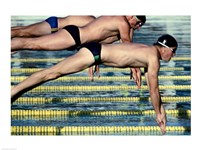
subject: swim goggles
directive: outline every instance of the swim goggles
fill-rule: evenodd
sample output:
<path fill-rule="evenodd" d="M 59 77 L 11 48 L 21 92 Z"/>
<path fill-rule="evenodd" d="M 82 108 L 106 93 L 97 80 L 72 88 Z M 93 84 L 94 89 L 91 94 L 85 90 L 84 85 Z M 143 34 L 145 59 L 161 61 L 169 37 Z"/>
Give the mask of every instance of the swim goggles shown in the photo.
<path fill-rule="evenodd" d="M 176 49 L 176 48 L 173 49 L 169 47 L 161 42 L 158 41 L 159 44 L 169 49 L 174 53 L 175 53 Z"/>
<path fill-rule="evenodd" d="M 137 21 L 136 26 L 139 25 L 140 28 L 143 24 L 135 15 L 136 21 Z"/>

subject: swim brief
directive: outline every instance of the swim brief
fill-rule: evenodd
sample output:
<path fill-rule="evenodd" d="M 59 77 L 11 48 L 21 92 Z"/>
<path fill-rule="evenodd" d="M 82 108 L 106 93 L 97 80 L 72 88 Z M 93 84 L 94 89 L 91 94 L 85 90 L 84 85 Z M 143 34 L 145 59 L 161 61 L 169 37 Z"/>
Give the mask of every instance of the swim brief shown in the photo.
<path fill-rule="evenodd" d="M 59 30 L 58 25 L 58 18 L 54 16 L 48 18 L 45 20 L 48 24 L 49 22 L 49 24 L 51 27 L 51 33 L 57 32 Z"/>
<path fill-rule="evenodd" d="M 90 50 L 90 51 L 93 55 L 95 60 L 94 64 L 97 65 L 101 63 L 101 44 L 100 44 L 96 42 L 92 42 L 85 44 L 81 45 L 81 48 L 85 47 L 86 48 Z"/>
<path fill-rule="evenodd" d="M 72 47 L 75 48 L 76 48 L 80 46 L 81 45 L 80 36 L 79 28 L 77 26 L 73 25 L 67 25 L 69 26 L 65 26 L 63 29 L 67 30 L 73 38 L 75 42 L 75 46 Z"/>

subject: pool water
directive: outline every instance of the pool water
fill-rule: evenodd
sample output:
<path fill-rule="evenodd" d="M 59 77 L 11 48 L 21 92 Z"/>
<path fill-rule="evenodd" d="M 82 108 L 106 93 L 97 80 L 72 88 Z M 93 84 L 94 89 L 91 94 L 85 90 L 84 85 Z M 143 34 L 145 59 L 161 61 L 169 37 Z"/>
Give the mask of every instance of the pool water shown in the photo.
<path fill-rule="evenodd" d="M 112 113 L 115 112 L 135 112 L 140 111 L 153 110 L 151 101 L 147 100 L 149 96 L 149 92 L 144 89 L 138 90 L 140 89 L 108 90 L 93 90 L 96 87 L 108 86 L 119 87 L 123 86 L 136 87 L 135 83 L 131 80 L 127 81 L 119 81 L 115 80 L 103 81 L 105 80 L 95 78 L 94 82 L 86 80 L 72 80 L 61 81 L 57 80 L 48 82 L 40 86 L 46 86 L 47 89 L 52 86 L 61 87 L 69 86 L 76 87 L 81 87 L 86 86 L 91 87 L 92 90 L 52 90 L 33 90 L 22 95 L 25 100 L 23 102 L 19 100 L 12 104 L 11 109 L 12 113 L 11 118 L 11 126 L 30 127 L 56 127 L 57 131 L 55 135 L 140 135 L 161 135 L 160 130 L 150 131 L 142 130 L 134 131 L 126 128 L 131 127 L 157 126 L 154 113 L 140 114 L 124 114 Z M 134 42 L 138 42 L 150 45 L 155 42 L 160 35 L 168 33 L 174 35 L 177 39 L 179 46 L 175 57 L 180 58 L 188 58 L 179 60 L 173 59 L 168 63 L 161 61 L 161 68 L 169 68 L 169 70 L 162 70 L 159 72 L 159 76 L 179 76 L 191 76 L 191 41 L 190 26 L 191 20 L 190 16 L 147 16 L 147 22 L 139 31 L 135 31 Z M 176 110 L 178 113 L 167 113 L 167 126 L 180 127 L 180 126 L 187 130 L 177 130 L 167 131 L 166 135 L 191 135 L 191 113 L 179 113 L 181 112 L 190 112 L 191 108 L 191 91 L 190 87 L 191 83 L 191 79 L 181 79 L 167 79 L 159 80 L 159 85 L 171 87 L 179 85 L 180 87 L 189 86 L 188 88 L 182 88 L 178 89 L 174 88 L 164 88 L 160 90 L 161 96 L 164 97 L 173 99 L 178 97 L 177 101 L 170 100 L 163 102 L 166 110 Z M 57 52 L 39 51 L 22 51 L 12 55 L 11 68 L 11 77 L 17 77 L 28 76 L 32 73 L 20 70 L 18 71 L 13 71 L 13 69 L 28 68 L 26 69 L 39 68 L 47 68 L 57 63 L 56 61 L 47 61 L 39 62 L 36 60 L 32 62 L 24 62 L 19 59 L 25 59 L 29 60 L 34 59 L 56 59 L 68 57 L 77 52 L 73 51 L 69 51 L 65 50 Z M 123 127 L 128 130 L 115 130 L 111 132 L 106 128 L 105 131 L 97 132 L 71 132 L 63 131 L 64 127 Z M 26 25 L 43 20 L 49 16 L 26 17 L 24 16 L 12 16 L 11 21 L 12 26 L 22 25 Z M 117 70 L 106 71 L 107 67 L 100 64 L 101 73 L 101 77 L 117 77 L 122 76 L 129 77 L 129 71 L 125 70 L 115 71 Z M 58 112 L 58 111 L 69 112 L 67 115 L 46 115 L 45 113 L 33 114 L 26 114 L 24 113 L 16 115 L 13 112 L 18 110 L 43 111 Z M 70 77 L 88 77 L 87 71 L 83 71 L 69 76 Z M 17 133 L 13 132 L 12 135 L 30 135 L 33 133 L 20 133 L 21 131 Z M 20 82 L 12 79 L 11 84 L 15 85 Z M 117 101 L 116 98 L 126 98 L 126 100 L 121 101 Z M 76 101 L 63 100 L 67 98 L 74 98 Z M 90 100 L 81 101 L 80 98 L 89 98 Z M 129 100 L 134 97 L 140 99 L 135 101 Z M 184 68 L 181 70 L 174 70 L 170 68 Z M 142 85 L 146 86 L 146 81 L 142 80 Z M 44 98 L 44 100 L 38 101 L 36 100 L 40 98 Z M 108 99 L 112 99 L 108 101 L 101 99 Z M 91 113 L 95 111 L 98 115 Z M 184 101 L 185 97 L 189 100 Z M 78 113 L 73 113 L 77 111 Z"/>

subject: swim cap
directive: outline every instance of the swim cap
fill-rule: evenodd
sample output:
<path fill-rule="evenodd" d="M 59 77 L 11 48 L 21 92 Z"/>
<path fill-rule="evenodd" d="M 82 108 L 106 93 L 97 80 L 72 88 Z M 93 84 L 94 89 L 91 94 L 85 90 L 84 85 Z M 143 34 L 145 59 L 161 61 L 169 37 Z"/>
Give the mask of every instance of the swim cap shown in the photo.
<path fill-rule="evenodd" d="M 166 47 L 164 46 L 171 47 L 176 47 L 173 49 L 174 51 L 173 50 L 174 54 L 178 46 L 178 44 L 175 38 L 172 36 L 168 34 L 165 34 L 161 36 L 157 39 L 159 40 L 153 45 L 160 45 Z"/>
<path fill-rule="evenodd" d="M 144 25 L 146 21 L 146 16 L 142 16 L 141 14 L 141 16 L 140 15 L 136 16 L 136 17 L 141 20 Z"/>

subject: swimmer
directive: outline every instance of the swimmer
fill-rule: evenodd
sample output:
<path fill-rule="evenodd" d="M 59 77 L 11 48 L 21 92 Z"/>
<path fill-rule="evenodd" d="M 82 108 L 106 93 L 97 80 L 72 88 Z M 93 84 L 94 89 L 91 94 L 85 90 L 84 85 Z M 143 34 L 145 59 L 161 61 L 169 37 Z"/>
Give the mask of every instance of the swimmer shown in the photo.
<path fill-rule="evenodd" d="M 77 53 L 63 60 L 54 66 L 37 72 L 33 74 L 29 77 L 11 89 L 11 102 L 13 103 L 19 97 L 24 93 L 48 81 L 56 79 L 63 76 L 79 72 L 95 64 L 103 64 L 109 66 L 121 68 L 131 67 L 144 67 L 146 71 L 145 74 L 153 107 L 155 111 L 156 115 L 156 120 L 160 128 L 162 133 L 165 134 L 166 130 L 166 115 L 164 107 L 161 98 L 159 90 L 158 79 L 158 74 L 160 67 L 160 60 L 169 61 L 175 54 L 178 45 L 176 40 L 173 36 L 166 34 L 159 37 L 157 41 L 153 46 L 149 46 L 144 44 L 131 43 L 113 44 L 101 44 L 93 42 L 82 45 Z"/>
<path fill-rule="evenodd" d="M 129 42 L 130 44 L 133 40 L 134 30 L 139 29 L 145 24 L 146 20 L 146 16 L 101 16 L 86 25 L 80 27 L 75 24 L 71 25 L 67 25 L 58 31 L 52 34 L 45 35 L 40 37 L 32 38 L 12 38 L 11 43 L 11 51 L 15 53 L 16 51 L 23 50 L 47 50 L 51 51 L 56 50 L 70 49 L 74 49 L 78 47 L 82 44 L 94 41 L 101 43 L 112 43 L 119 40 L 124 43 Z M 139 88 L 141 84 L 141 70 L 138 68 L 132 69 L 131 68 L 134 80 L 137 84 Z M 94 71 L 91 67 L 89 71 L 90 75 L 92 81 L 93 79 L 93 75 Z"/>
<path fill-rule="evenodd" d="M 25 26 L 19 26 L 11 27 L 11 38 L 18 37 L 37 37 L 54 33 L 66 26 L 69 25 L 84 26 L 97 18 L 93 16 L 71 16 L 61 17 L 51 16 L 43 21 L 29 25 Z"/>
<path fill-rule="evenodd" d="M 68 25 L 64 27 L 58 31 L 52 34 L 45 35 L 40 37 L 32 38 L 12 38 L 11 43 L 11 51 L 26 50 L 51 50 L 49 51 L 67 49 L 75 46 L 76 48 L 82 44 L 94 41 L 96 42 L 103 43 L 112 43 L 116 41 L 120 40 L 123 42 L 132 42 L 133 33 L 135 29 L 140 29 L 145 22 L 147 17 L 143 16 L 101 16 L 99 17 L 88 24 L 80 27 L 75 24 L 71 25 Z"/>

